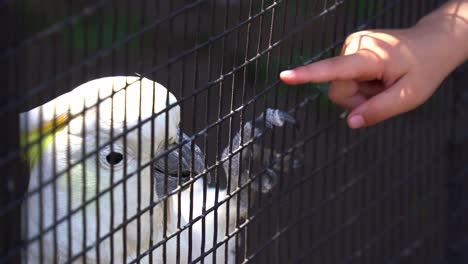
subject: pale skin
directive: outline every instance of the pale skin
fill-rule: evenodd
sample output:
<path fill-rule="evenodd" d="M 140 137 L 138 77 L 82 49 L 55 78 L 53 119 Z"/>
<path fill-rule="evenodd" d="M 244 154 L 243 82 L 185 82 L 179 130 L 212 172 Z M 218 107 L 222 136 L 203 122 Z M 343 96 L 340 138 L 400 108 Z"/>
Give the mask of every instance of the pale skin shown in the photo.
<path fill-rule="evenodd" d="M 445 4 L 435 11 L 424 17 L 414 26 L 406 29 L 390 30 L 371 30 L 356 32 L 347 37 L 339 56 L 281 72 L 280 77 L 283 82 L 291 85 L 309 83 L 331 82 L 328 94 L 330 99 L 337 104 L 349 110 L 347 121 L 350 128 L 360 128 L 373 125 L 389 118 L 416 108 L 428 99 L 436 90 L 445 78 L 459 65 L 468 59 L 468 0 L 452 0 Z"/>

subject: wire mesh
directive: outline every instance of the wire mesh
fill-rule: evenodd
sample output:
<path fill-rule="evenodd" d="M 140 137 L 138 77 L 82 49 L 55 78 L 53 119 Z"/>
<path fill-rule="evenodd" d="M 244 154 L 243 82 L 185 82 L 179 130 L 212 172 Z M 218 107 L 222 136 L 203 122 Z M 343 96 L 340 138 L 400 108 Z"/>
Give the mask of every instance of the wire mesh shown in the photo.
<path fill-rule="evenodd" d="M 0 120 L 7 125 L 1 137 L 0 167 L 3 173 L 0 204 L 1 236 L 0 262 L 12 263 L 289 263 L 463 263 L 468 232 L 466 228 L 467 204 L 466 104 L 462 88 L 466 83 L 466 66 L 449 76 L 435 95 L 419 109 L 370 128 L 350 131 L 345 122 L 346 112 L 327 99 L 327 84 L 287 87 L 277 79 L 281 70 L 337 55 L 344 40 L 349 33 L 368 28 L 397 28 L 409 26 L 445 1 L 429 0 L 402 1 L 340 0 L 294 1 L 290 0 L 194 0 L 156 1 L 104 0 L 56 1 L 0 0 L 1 17 L 5 30 L 0 56 L 5 81 L 0 99 Z M 108 79 L 99 79 L 107 76 L 130 76 Z"/>

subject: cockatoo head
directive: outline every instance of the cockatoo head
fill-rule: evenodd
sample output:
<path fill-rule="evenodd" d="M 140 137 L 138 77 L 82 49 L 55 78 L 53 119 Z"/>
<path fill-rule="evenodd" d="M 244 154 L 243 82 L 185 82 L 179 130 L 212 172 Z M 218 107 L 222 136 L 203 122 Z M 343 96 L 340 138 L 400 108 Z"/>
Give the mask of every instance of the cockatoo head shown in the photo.
<path fill-rule="evenodd" d="M 163 86 L 146 78 L 134 77 L 108 77 L 90 81 L 63 95 L 50 102 L 21 115 L 21 127 L 27 141 L 31 146 L 40 141 L 40 151 L 33 147 L 28 152 L 33 178 L 38 175 L 42 176 L 43 182 L 56 175 L 60 188 L 65 189 L 67 184 L 71 185 L 73 201 L 82 201 L 83 193 L 86 199 L 90 199 L 100 193 L 113 189 L 119 192 L 124 184 L 128 197 L 139 191 L 142 199 L 159 196 L 161 198 L 168 192 L 174 190 L 177 186 L 202 170 L 204 157 L 199 148 L 188 143 L 177 149 L 177 144 L 181 141 L 178 129 L 180 118 L 180 109 L 174 96 Z M 38 141 L 37 135 L 40 130 L 47 136 Z M 36 179 L 31 179 L 29 184 L 38 185 Z M 167 158 L 160 157 L 163 153 Z"/>

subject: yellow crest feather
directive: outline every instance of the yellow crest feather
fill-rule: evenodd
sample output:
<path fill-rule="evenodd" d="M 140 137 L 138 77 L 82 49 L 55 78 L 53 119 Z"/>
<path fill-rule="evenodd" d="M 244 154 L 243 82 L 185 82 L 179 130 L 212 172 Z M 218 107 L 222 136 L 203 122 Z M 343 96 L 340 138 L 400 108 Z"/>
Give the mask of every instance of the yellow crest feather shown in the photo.
<path fill-rule="evenodd" d="M 22 156 L 24 160 L 28 161 L 30 168 L 33 168 L 42 153 L 52 142 L 54 138 L 55 133 L 61 131 L 67 124 L 68 118 L 68 114 L 63 114 L 58 116 L 52 120 L 43 124 L 40 128 L 27 132 L 20 133 L 20 143 L 22 150 Z"/>

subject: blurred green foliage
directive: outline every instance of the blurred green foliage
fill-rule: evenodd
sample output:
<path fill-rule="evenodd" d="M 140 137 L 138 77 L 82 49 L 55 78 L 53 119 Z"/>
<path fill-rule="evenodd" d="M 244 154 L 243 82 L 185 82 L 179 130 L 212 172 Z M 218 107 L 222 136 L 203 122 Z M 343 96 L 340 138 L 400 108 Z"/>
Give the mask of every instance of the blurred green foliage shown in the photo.
<path fill-rule="evenodd" d="M 114 42 L 124 39 L 130 34 L 139 30 L 140 26 L 140 20 L 136 15 L 128 14 L 120 14 L 117 18 L 109 14 L 107 14 L 94 21 L 86 21 L 82 20 L 73 26 L 64 31 L 64 35 L 63 37 L 65 46 L 81 51 L 86 50 L 90 53 L 96 52 L 100 49 L 110 48 Z M 127 47 L 131 50 L 135 50 L 139 48 L 138 41 L 130 41 Z"/>
<path fill-rule="evenodd" d="M 101 49 L 109 48 L 117 41 L 124 40 L 129 34 L 140 31 L 141 23 L 141 17 L 136 13 L 126 10 L 120 10 L 114 14 L 104 12 L 91 18 L 79 19 L 77 23 L 65 27 L 62 36 L 64 47 L 80 52 L 94 53 Z M 256 83 L 256 89 L 263 89 L 268 85 L 278 79 L 279 72 L 287 68 L 302 65 L 305 61 L 322 52 L 323 47 L 322 40 L 328 36 L 320 36 L 314 39 L 313 49 L 305 47 L 301 50 L 297 47 L 293 47 L 292 51 L 284 49 L 279 57 L 274 55 L 263 54 L 257 61 L 247 65 L 247 76 L 249 80 Z M 300 1 L 286 0 L 281 1 L 273 0 L 264 0 L 262 1 L 254 1 L 252 13 L 257 13 L 271 5 L 277 3 L 278 14 L 286 11 L 289 16 L 307 17 L 316 15 L 326 8 L 338 3 L 338 0 L 317 1 L 309 2 L 305 0 Z M 37 1 L 24 1 L 19 14 L 17 14 L 28 18 L 27 26 L 29 31 L 37 32 L 43 29 L 44 24 L 51 24 L 64 19 L 57 14 L 41 7 Z M 373 16 L 377 11 L 382 9 L 385 4 L 385 0 L 355 0 L 340 3 L 340 8 L 348 13 L 348 18 L 352 21 L 359 23 L 364 22 L 366 18 Z M 281 83 L 278 88 L 280 96 L 285 95 L 287 89 L 292 89 L 302 97 L 310 96 L 321 90 L 320 103 L 321 107 L 327 107 L 329 103 L 327 96 L 328 84 L 309 84 L 294 86 L 287 86 Z M 140 37 L 128 42 L 125 46 L 132 51 L 139 51 L 142 40 L 144 45 L 151 45 L 154 41 L 154 34 L 148 34 L 151 36 Z M 202 32 L 198 39 L 209 39 Z M 332 53 L 327 53 L 321 59 L 331 57 Z M 425 104 L 430 105 L 430 101 Z"/>
<path fill-rule="evenodd" d="M 79 51 L 83 51 L 86 49 L 88 53 L 92 53 L 104 48 L 109 48 L 116 41 L 124 39 L 131 33 L 136 32 L 140 29 L 141 21 L 139 14 L 133 13 L 128 10 L 123 10 L 114 16 L 109 13 L 97 14 L 96 16 L 81 18 L 75 23 L 66 25 L 68 21 L 64 10 L 68 9 L 67 4 L 64 3 L 54 8 L 62 11 L 58 11 L 53 8 L 44 8 L 43 4 L 39 1 L 22 1 L 17 7 L 16 11 L 17 16 L 26 18 L 21 30 L 25 31 L 29 35 L 35 34 L 55 24 L 62 23 L 66 24 L 60 32 L 64 47 Z M 128 46 L 131 50 L 135 50 L 139 48 L 138 41 L 129 41 Z"/>

